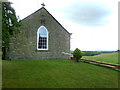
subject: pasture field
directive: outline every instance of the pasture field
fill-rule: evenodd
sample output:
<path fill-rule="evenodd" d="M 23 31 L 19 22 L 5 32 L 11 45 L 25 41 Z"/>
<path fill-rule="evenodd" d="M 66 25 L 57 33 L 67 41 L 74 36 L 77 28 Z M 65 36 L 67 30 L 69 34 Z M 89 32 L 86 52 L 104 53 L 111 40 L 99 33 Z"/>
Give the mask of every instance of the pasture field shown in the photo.
<path fill-rule="evenodd" d="M 78 62 L 78 63 L 71 60 L 39 60 L 13 61 L 7 61 L 3 60 L 2 63 L 3 73 L 2 71 L 3 78 L 2 76 L 3 82 L 2 84 L 3 88 L 118 88 L 118 71 L 116 71 L 112 69 L 104 67 L 98 66 L 91 64 L 82 62 Z"/>
<path fill-rule="evenodd" d="M 120 64 L 120 61 L 118 61 L 118 53 L 117 52 L 115 53 L 106 53 L 93 56 L 83 56 L 82 59 L 94 60 L 98 61 L 103 62 L 114 64 Z"/>

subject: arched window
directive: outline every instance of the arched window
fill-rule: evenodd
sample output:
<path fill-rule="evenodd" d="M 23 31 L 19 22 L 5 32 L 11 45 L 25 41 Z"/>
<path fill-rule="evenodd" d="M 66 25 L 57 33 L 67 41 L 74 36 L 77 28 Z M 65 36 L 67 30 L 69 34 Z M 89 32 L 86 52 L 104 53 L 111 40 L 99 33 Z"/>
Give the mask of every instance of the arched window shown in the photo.
<path fill-rule="evenodd" d="M 48 50 L 48 30 L 43 26 L 42 26 L 38 29 L 37 36 L 37 50 Z"/>

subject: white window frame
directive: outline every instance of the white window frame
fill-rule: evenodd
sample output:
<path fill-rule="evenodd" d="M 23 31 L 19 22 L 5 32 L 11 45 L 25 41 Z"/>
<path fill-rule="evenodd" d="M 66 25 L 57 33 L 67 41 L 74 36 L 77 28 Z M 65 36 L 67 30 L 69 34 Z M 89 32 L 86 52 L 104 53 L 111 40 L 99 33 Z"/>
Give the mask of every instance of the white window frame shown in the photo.
<path fill-rule="evenodd" d="M 38 28 L 37 35 L 37 50 L 48 50 L 48 31 L 46 27 L 45 26 L 41 26 Z M 45 28 L 45 29 L 47 33 L 47 48 L 43 49 L 42 47 L 42 49 L 38 48 L 39 38 L 39 32 L 42 27 Z"/>

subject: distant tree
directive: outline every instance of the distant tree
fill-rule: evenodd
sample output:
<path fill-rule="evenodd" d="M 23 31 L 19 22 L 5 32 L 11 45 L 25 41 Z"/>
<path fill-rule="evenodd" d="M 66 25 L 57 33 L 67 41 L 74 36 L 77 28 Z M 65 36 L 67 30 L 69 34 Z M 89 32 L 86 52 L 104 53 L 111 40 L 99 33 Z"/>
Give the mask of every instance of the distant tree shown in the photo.
<path fill-rule="evenodd" d="M 92 56 L 97 55 L 102 53 L 103 52 L 91 51 L 83 51 L 82 54 L 84 56 Z"/>
<path fill-rule="evenodd" d="M 120 52 L 119 48 L 116 52 Z"/>
<path fill-rule="evenodd" d="M 20 21 L 18 21 L 18 19 L 16 15 L 15 11 L 11 6 L 12 3 L 10 2 L 2 2 L 2 53 L 3 51 L 2 59 L 5 59 L 7 50 L 9 50 L 9 47 L 10 37 L 20 32 L 19 31 L 17 28 L 18 27 L 22 26 L 21 25 Z"/>
<path fill-rule="evenodd" d="M 82 59 L 82 51 L 80 49 L 76 48 L 73 53 L 73 57 L 76 59 L 77 63 L 81 57 Z"/>

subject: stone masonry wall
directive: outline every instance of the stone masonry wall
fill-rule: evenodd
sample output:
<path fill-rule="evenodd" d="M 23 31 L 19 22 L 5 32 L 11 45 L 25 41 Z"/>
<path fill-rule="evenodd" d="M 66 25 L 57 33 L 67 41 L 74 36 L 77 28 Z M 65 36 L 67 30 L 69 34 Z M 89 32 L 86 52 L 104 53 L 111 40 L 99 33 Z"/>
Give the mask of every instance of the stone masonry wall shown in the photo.
<path fill-rule="evenodd" d="M 16 38 L 14 37 L 11 38 L 10 49 L 8 53 L 9 59 L 14 60 L 40 60 L 57 59 L 68 59 L 69 57 L 65 55 L 64 55 L 60 52 L 64 52 L 69 53 L 70 51 L 70 33 L 65 30 L 64 29 L 48 12 L 45 8 L 41 8 L 41 9 L 22 20 L 23 26 L 21 27 L 20 28 L 21 33 L 17 35 L 16 34 Z M 41 21 L 44 17 L 45 21 L 45 23 L 44 25 L 47 29 L 49 33 L 48 44 L 48 49 L 47 51 L 43 51 L 37 50 L 37 32 L 38 28 L 42 25 Z"/>

